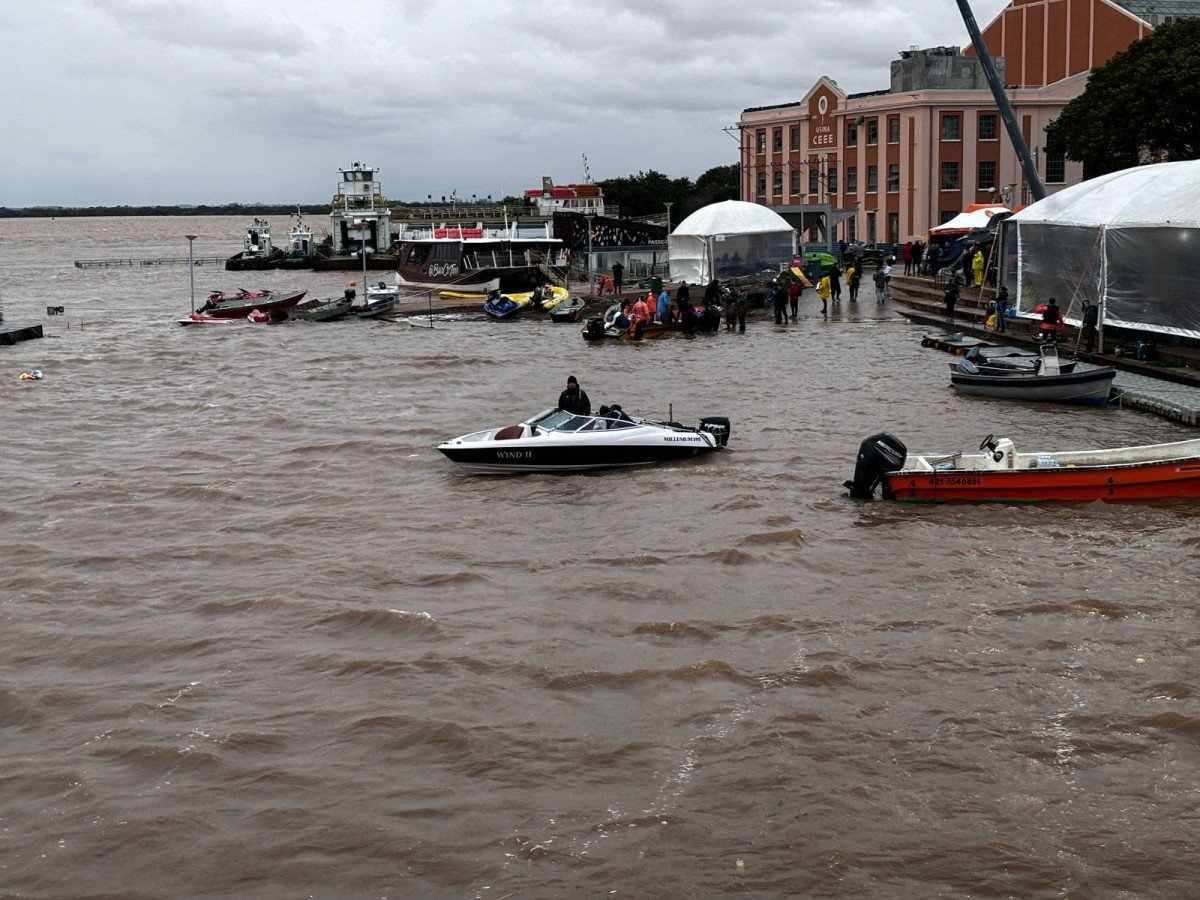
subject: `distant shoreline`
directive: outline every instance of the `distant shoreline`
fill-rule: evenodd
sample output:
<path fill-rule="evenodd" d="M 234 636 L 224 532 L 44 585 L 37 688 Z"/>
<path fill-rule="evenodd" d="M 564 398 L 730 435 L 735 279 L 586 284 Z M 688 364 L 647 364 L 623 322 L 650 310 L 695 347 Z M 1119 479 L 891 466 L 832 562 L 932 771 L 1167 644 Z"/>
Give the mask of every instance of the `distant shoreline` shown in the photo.
<path fill-rule="evenodd" d="M 330 210 L 329 204 L 240 204 L 186 206 L 178 205 L 148 206 L 113 206 L 67 207 L 46 206 L 17 208 L 0 207 L 0 219 L 17 218 L 127 217 L 142 216 L 217 216 L 240 215 L 256 216 L 273 215 L 291 215 L 299 211 L 303 214 L 326 215 Z"/>
<path fill-rule="evenodd" d="M 218 205 L 131 205 L 75 207 L 41 206 L 18 208 L 0 207 L 0 219 L 29 218 L 126 217 L 151 216 L 229 216 L 236 215 L 253 217 L 294 215 L 297 211 L 304 215 L 327 216 L 331 210 L 330 203 L 316 204 L 248 204 L 234 203 Z M 450 204 L 436 204 L 387 200 L 388 206 L 395 210 L 435 208 L 450 213 Z M 487 209 L 493 210 L 506 205 L 513 208 L 514 214 L 530 214 L 515 197 L 506 204 L 499 202 L 487 204 Z M 469 214 L 483 208 L 483 204 L 460 203 L 454 213 Z"/>

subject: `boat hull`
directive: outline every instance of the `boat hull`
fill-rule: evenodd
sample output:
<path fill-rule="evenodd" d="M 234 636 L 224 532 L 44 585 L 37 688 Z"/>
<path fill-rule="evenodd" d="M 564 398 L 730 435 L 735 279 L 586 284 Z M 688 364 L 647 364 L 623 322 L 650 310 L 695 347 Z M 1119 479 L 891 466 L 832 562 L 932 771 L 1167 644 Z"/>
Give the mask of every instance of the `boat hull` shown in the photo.
<path fill-rule="evenodd" d="M 301 304 L 293 310 L 292 317 L 300 320 L 314 322 L 332 321 L 346 316 L 351 310 L 352 302 L 344 298 L 338 298 L 330 301 L 312 301 L 308 304 Z"/>
<path fill-rule="evenodd" d="M 221 302 L 217 306 L 201 311 L 208 317 L 220 319 L 242 319 L 256 309 L 275 317 L 286 316 L 287 311 L 298 304 L 307 292 L 303 291 L 273 294 L 266 297 L 239 299 Z"/>
<path fill-rule="evenodd" d="M 577 322 L 585 306 L 584 302 L 577 298 L 573 298 L 562 303 L 550 312 L 550 317 L 552 321 L 557 323 L 572 322 Z"/>
<path fill-rule="evenodd" d="M 1108 401 L 1116 371 L 1110 367 L 1058 375 L 973 375 L 951 370 L 951 384 L 961 394 L 998 399 L 1102 404 Z"/>
<path fill-rule="evenodd" d="M 687 460 L 712 451 L 714 447 L 706 444 L 648 445 L 615 444 L 586 446 L 508 447 L 491 442 L 477 447 L 440 445 L 438 449 L 448 458 L 470 471 L 481 473 L 568 472 L 650 465 Z"/>
<path fill-rule="evenodd" d="M 1069 467 L 1040 470 L 958 471 L 938 472 L 897 472 L 885 476 L 886 491 L 894 500 L 928 502 L 1040 502 L 1044 501 L 1085 502 L 1095 501 L 1122 502 L 1200 497 L 1200 458 L 1163 462 L 1153 462 L 1123 466 Z"/>

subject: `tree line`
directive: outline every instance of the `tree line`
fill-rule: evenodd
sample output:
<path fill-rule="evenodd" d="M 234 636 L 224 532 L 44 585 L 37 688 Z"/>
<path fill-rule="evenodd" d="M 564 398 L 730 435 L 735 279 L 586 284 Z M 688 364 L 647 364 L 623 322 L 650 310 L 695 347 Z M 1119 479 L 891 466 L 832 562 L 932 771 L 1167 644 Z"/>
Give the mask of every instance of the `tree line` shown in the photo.
<path fill-rule="evenodd" d="M 732 164 L 709 169 L 693 181 L 688 177 L 672 178 L 654 170 L 603 180 L 597 183 L 603 189 L 605 204 L 616 204 L 624 217 L 637 217 L 665 214 L 667 202 L 672 203 L 671 218 L 675 224 L 692 212 L 711 203 L 740 198 L 740 165 Z"/>
<path fill-rule="evenodd" d="M 687 177 L 673 178 L 653 170 L 600 181 L 606 202 L 618 206 L 624 217 L 639 217 L 666 213 L 666 202 L 672 202 L 672 220 L 677 222 L 690 213 L 710 203 L 740 198 L 740 166 L 734 164 L 710 168 L 694 181 Z M 130 205 L 77 207 L 41 206 L 20 208 L 0 207 L 0 218 L 49 218 L 127 216 L 200 216 L 237 215 L 255 217 L 292 214 L 298 211 L 304 214 L 323 215 L 328 213 L 330 204 L 252 204 L 230 203 L 195 205 Z M 496 205 L 524 206 L 525 198 L 509 196 L 497 201 Z M 431 204 L 389 201 L 393 207 L 423 207 Z"/>

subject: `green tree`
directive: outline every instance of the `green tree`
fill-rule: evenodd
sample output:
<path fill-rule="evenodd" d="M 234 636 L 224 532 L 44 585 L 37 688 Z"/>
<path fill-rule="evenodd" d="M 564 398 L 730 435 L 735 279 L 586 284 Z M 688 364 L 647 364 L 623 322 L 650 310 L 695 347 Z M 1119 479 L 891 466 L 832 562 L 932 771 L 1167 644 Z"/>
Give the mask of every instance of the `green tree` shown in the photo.
<path fill-rule="evenodd" d="M 1139 164 L 1148 159 L 1190 160 L 1200 154 L 1200 20 L 1191 19 L 1157 27 L 1149 36 L 1131 45 L 1092 73 L 1084 92 L 1066 105 L 1061 115 L 1047 129 L 1047 150 L 1052 153 L 1065 153 L 1068 158 L 1083 163 L 1085 179 Z"/>
<path fill-rule="evenodd" d="M 675 212 L 683 209 L 693 187 L 692 182 L 686 177 L 673 179 L 662 173 L 652 170 L 647 172 L 641 171 L 634 175 L 610 179 L 599 182 L 604 194 L 605 202 L 618 205 L 622 216 L 637 217 L 666 213 L 666 202 L 673 202 Z"/>
<path fill-rule="evenodd" d="M 740 165 L 736 164 L 720 166 L 709 169 L 697 178 L 692 192 L 680 217 L 706 205 L 727 200 L 735 200 L 740 198 Z"/>

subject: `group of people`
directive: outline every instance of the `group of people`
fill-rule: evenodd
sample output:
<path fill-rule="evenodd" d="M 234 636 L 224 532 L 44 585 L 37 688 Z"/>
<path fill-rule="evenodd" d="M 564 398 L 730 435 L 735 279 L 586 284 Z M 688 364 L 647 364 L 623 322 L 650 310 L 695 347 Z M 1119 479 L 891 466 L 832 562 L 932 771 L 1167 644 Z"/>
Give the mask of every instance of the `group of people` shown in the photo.
<path fill-rule="evenodd" d="M 911 241 L 905 243 L 901 249 L 901 258 L 904 264 L 904 276 L 919 274 L 922 270 L 922 265 L 927 249 L 925 244 L 921 240 Z"/>
<path fill-rule="evenodd" d="M 692 302 L 690 286 L 686 280 L 680 283 L 673 298 L 660 279 L 652 280 L 651 288 L 645 296 L 632 300 L 621 300 L 620 310 L 613 324 L 620 330 L 631 328 L 637 330 L 650 325 L 669 325 L 680 324 L 686 326 L 694 321 L 695 308 Z M 718 305 L 720 300 L 719 285 L 715 279 L 705 288 L 704 305 Z"/>

